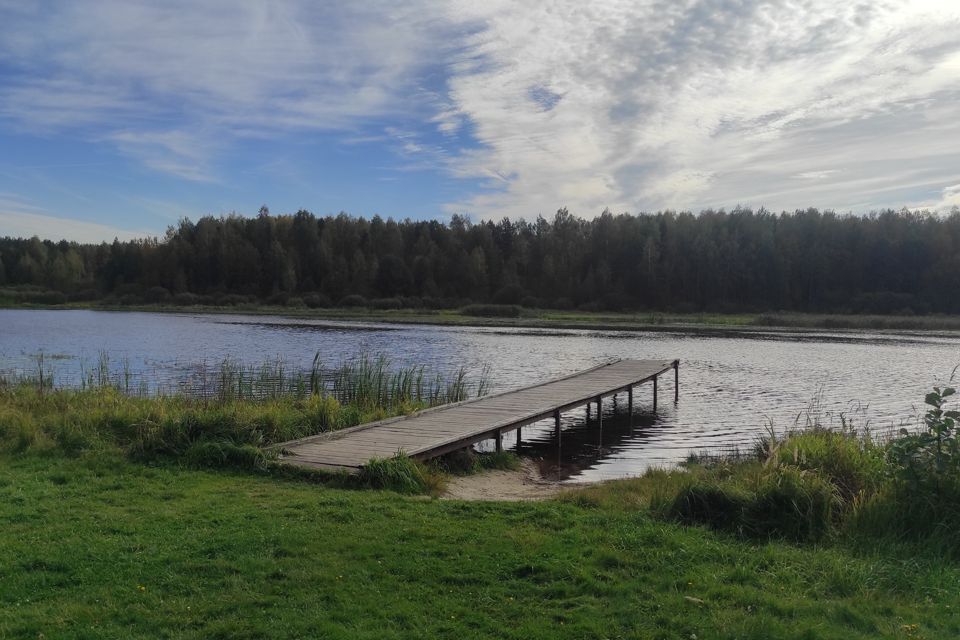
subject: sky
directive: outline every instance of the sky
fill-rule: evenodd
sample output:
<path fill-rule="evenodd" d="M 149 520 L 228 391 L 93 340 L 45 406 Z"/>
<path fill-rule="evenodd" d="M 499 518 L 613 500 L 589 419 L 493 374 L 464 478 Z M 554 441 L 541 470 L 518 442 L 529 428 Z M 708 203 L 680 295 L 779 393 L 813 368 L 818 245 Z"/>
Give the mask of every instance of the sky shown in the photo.
<path fill-rule="evenodd" d="M 0 235 L 95 241 L 159 235 L 183 217 L 256 213 L 263 204 L 276 214 L 306 209 L 316 213 L 445 220 L 457 213 L 474 220 L 549 217 L 561 206 L 586 219 L 602 213 L 745 207 L 785 210 L 812 207 L 855 213 L 906 207 L 946 211 L 960 203 L 960 3 L 955 0 L 841 2 L 812 0 L 629 0 L 326 2 L 85 0 L 81 2 L 0 0 Z"/>

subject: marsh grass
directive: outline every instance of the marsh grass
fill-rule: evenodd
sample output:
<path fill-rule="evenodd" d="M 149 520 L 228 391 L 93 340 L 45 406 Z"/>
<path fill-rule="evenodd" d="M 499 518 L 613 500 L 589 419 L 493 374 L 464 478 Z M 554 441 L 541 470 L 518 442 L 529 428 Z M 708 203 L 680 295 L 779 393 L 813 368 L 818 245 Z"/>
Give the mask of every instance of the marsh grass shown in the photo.
<path fill-rule="evenodd" d="M 201 375 L 202 393 L 147 394 L 136 381 L 127 362 L 118 370 L 112 370 L 108 356 L 101 352 L 95 367 L 85 370 L 81 388 L 55 388 L 44 357 L 38 358 L 37 374 L 0 382 L 0 450 L 16 454 L 26 453 L 79 455 L 84 452 L 113 451 L 137 461 L 167 460 L 197 467 L 233 467 L 264 471 L 273 457 L 273 444 L 408 413 L 434 405 L 462 400 L 474 393 L 486 393 L 485 372 L 473 383 L 462 368 L 450 379 L 428 374 L 425 366 L 392 368 L 387 358 L 363 356 L 339 364 L 327 375 L 316 356 L 308 372 L 291 372 L 280 360 L 250 368 L 225 360 L 213 375 Z M 429 479 L 421 488 L 427 489 L 438 482 Z"/>
<path fill-rule="evenodd" d="M 445 485 L 442 476 L 426 465 L 411 459 L 402 452 L 398 451 L 392 458 L 374 458 L 367 462 L 360 470 L 356 477 L 356 483 L 360 486 L 372 489 L 383 489 L 405 494 L 421 494 L 428 493 L 439 494 Z"/>

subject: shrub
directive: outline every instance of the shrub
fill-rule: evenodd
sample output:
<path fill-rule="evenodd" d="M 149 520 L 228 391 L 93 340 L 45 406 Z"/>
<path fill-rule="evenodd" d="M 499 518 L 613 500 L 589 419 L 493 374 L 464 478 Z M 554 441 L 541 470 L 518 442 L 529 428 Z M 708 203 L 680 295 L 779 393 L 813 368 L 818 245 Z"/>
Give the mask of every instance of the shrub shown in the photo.
<path fill-rule="evenodd" d="M 367 299 L 362 296 L 357 294 L 351 294 L 340 299 L 338 306 L 343 307 L 367 307 Z"/>
<path fill-rule="evenodd" d="M 67 298 L 64 293 L 57 291 L 22 291 L 17 293 L 16 297 L 17 301 L 21 302 L 45 305 L 58 305 L 67 303 Z"/>
<path fill-rule="evenodd" d="M 394 309 L 400 309 L 404 306 L 402 300 L 396 297 L 391 297 L 389 298 L 379 298 L 371 300 L 369 304 L 372 308 L 385 310 Z"/>
<path fill-rule="evenodd" d="M 537 309 L 546 307 L 545 301 L 541 298 L 530 296 L 525 296 L 520 302 L 520 306 L 527 308 L 532 308 Z"/>
<path fill-rule="evenodd" d="M 464 315 L 482 317 L 508 317 L 515 318 L 521 316 L 522 310 L 518 305 L 477 304 L 472 304 L 462 308 L 460 312 Z"/>
<path fill-rule="evenodd" d="M 234 306 L 246 304 L 250 302 L 249 296 L 247 296 L 236 294 L 227 294 L 216 297 L 216 304 L 222 306 Z"/>
<path fill-rule="evenodd" d="M 197 294 L 186 292 L 174 294 L 173 299 L 174 304 L 185 306 L 195 305 L 199 303 L 200 298 Z"/>
<path fill-rule="evenodd" d="M 148 289 L 144 295 L 144 300 L 149 303 L 156 304 L 164 303 L 170 300 L 171 294 L 166 288 L 160 286 L 156 286 Z"/>
<path fill-rule="evenodd" d="M 312 309 L 319 308 L 327 308 L 332 306 L 332 303 L 329 297 L 322 293 L 312 293 L 304 297 L 304 302 L 306 306 Z"/>
<path fill-rule="evenodd" d="M 285 304 L 288 307 L 299 308 L 303 308 L 307 306 L 303 298 L 297 296 L 288 298 Z"/>

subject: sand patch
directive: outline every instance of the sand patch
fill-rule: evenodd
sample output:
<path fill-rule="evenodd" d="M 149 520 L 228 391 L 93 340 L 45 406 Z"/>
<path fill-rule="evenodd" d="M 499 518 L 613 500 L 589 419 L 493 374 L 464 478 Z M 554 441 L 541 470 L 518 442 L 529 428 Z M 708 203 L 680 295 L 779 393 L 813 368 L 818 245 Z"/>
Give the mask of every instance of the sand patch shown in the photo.
<path fill-rule="evenodd" d="M 528 459 L 522 459 L 520 470 L 491 470 L 468 476 L 454 477 L 449 483 L 447 489 L 441 499 L 508 501 L 540 500 L 555 496 L 573 487 L 556 482 L 543 479 L 535 462 Z"/>

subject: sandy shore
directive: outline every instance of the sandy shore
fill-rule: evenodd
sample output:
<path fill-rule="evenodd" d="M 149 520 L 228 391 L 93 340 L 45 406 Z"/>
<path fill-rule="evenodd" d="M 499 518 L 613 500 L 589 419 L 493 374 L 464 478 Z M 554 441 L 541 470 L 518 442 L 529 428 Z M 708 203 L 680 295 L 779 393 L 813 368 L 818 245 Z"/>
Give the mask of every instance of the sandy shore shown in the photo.
<path fill-rule="evenodd" d="M 563 485 L 542 478 L 535 462 L 528 459 L 522 459 L 521 468 L 517 470 L 492 470 L 468 476 L 456 477 L 451 480 L 446 491 L 443 495 L 442 499 L 506 501 L 520 501 L 545 499 L 571 489 L 569 485 Z"/>

